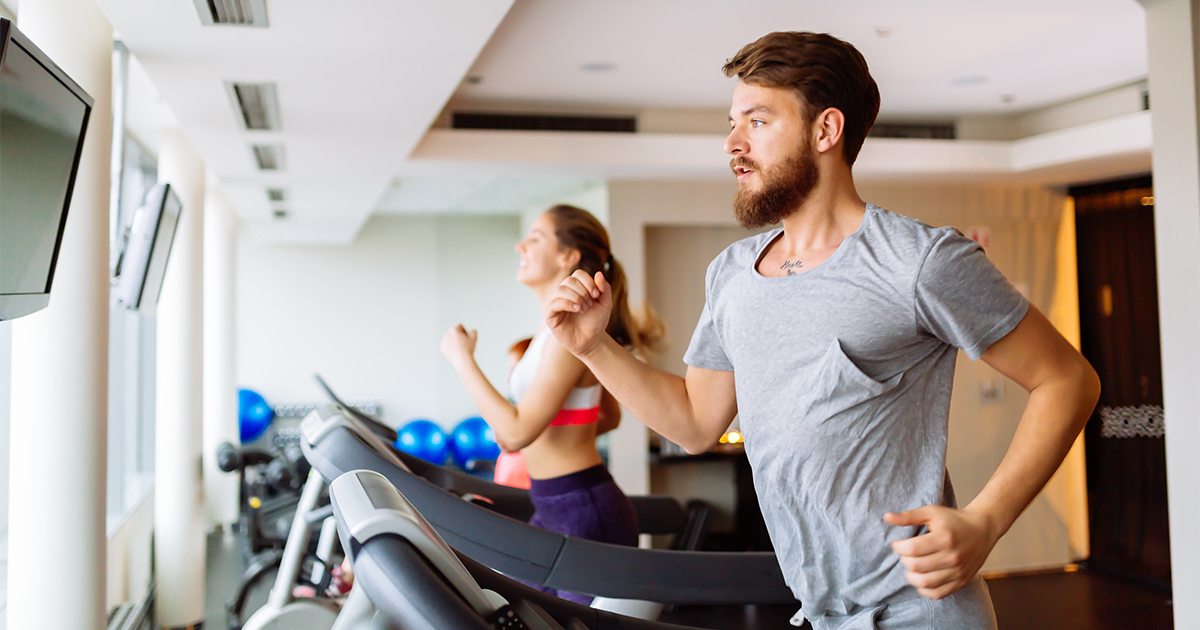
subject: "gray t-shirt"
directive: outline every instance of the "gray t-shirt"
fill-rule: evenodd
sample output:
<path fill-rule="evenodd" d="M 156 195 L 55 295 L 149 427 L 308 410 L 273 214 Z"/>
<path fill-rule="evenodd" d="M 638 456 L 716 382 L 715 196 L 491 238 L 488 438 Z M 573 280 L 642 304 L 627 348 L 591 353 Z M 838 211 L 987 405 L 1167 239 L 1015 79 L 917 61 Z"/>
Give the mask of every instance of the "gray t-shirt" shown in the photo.
<path fill-rule="evenodd" d="M 759 274 L 755 265 L 781 228 L 733 243 L 708 266 L 705 305 L 684 361 L 693 367 L 734 372 L 738 412 L 762 512 L 785 576 L 808 618 L 848 614 L 917 596 L 889 542 L 917 535 L 919 529 L 886 525 L 882 515 L 932 504 L 955 505 L 945 468 L 948 416 L 957 347 L 974 360 L 1021 322 L 1029 305 L 985 256 L 980 246 L 951 228 L 936 228 L 868 204 L 862 224 L 823 265 L 794 276 L 771 278 Z"/>

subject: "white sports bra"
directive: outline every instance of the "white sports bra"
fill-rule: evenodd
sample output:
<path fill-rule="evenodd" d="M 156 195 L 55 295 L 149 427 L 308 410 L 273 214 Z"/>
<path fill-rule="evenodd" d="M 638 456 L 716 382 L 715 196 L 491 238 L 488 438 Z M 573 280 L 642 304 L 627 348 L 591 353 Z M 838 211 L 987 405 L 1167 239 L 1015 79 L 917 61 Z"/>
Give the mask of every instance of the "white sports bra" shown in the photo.
<path fill-rule="evenodd" d="M 589 424 L 598 420 L 602 386 L 597 384 L 589 387 L 577 387 L 572 389 L 561 410 L 551 422 L 551 426 Z M 511 372 L 509 379 L 510 390 L 514 401 L 518 403 L 532 383 L 537 372 L 547 339 L 551 334 L 549 328 L 543 327 L 535 335 L 522 358 Z"/>

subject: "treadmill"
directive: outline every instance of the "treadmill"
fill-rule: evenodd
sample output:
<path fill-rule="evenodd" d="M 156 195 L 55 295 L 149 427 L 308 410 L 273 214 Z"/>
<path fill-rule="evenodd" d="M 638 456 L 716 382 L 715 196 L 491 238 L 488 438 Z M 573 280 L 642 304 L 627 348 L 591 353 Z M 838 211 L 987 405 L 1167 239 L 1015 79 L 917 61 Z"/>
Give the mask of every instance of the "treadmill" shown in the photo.
<path fill-rule="evenodd" d="M 528 522 L 534 509 L 527 490 L 494 483 L 476 476 L 428 462 L 397 449 L 389 449 L 409 471 L 443 489 L 515 519 Z M 705 533 L 711 506 L 702 501 L 690 501 L 686 512 L 672 496 L 628 496 L 634 508 L 642 534 L 673 534 L 677 536 L 673 548 L 694 549 Z M 396 441 L 396 431 L 348 404 L 338 396 L 319 374 L 313 374 L 317 384 L 329 399 L 390 445 Z"/>
<path fill-rule="evenodd" d="M 459 553 L 445 543 L 417 509 L 379 473 L 359 469 L 336 478 L 329 487 L 340 539 L 354 562 L 357 582 L 332 630 L 353 630 L 367 627 L 412 630 L 607 630 L 695 630 L 691 627 L 631 618 L 563 600 L 513 581 Z"/>
<path fill-rule="evenodd" d="M 467 502 L 413 473 L 381 438 L 367 429 L 351 411 L 332 403 L 313 412 L 301 423 L 301 447 L 315 470 L 326 479 L 335 479 L 348 472 L 363 469 L 378 472 L 418 509 L 441 538 L 468 558 L 505 575 L 532 584 L 599 597 L 673 604 L 713 605 L 776 604 L 800 607 L 789 589 L 773 552 L 703 552 L 642 549 L 601 543 L 548 531 Z"/>

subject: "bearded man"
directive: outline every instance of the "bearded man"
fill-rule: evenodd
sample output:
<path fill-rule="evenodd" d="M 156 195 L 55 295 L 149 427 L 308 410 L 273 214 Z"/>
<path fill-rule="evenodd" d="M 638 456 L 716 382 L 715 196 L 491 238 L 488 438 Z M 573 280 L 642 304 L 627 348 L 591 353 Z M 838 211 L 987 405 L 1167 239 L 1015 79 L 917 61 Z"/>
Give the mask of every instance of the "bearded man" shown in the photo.
<path fill-rule="evenodd" d="M 862 55 L 848 43 L 824 34 L 780 31 L 747 45 L 723 67 L 727 77 L 737 76 L 725 149 L 738 184 L 733 213 L 748 229 L 779 223 L 782 227 L 733 243 L 710 264 L 706 278 L 706 304 L 683 361 L 689 365 L 685 378 L 655 370 L 636 359 L 604 333 L 613 299 L 603 275 L 577 272 L 561 284 L 547 310 L 547 323 L 563 346 L 578 356 L 617 399 L 655 431 L 695 454 L 711 448 L 738 414 L 761 508 L 786 579 L 816 630 L 882 628 L 994 629 L 996 624 L 989 595 L 977 572 L 996 543 L 1058 468 L 1099 398 L 1099 381 L 1092 367 L 992 265 L 978 245 L 951 228 L 935 228 L 864 202 L 856 192 L 851 169 L 879 110 L 879 92 Z M 983 361 L 1030 391 L 1030 399 L 1006 456 L 979 495 L 959 510 L 945 466 L 949 405 L 958 348 Z"/>

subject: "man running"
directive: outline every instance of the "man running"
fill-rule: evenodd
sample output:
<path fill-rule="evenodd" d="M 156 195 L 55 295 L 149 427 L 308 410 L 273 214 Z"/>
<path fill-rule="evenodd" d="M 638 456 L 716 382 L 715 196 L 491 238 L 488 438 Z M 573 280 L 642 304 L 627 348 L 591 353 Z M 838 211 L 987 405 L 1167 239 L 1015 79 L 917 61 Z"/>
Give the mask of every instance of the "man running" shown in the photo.
<path fill-rule="evenodd" d="M 612 301 L 604 275 L 579 271 L 562 282 L 546 312 L 547 322 L 560 343 L 579 357 L 617 399 L 654 430 L 694 454 L 711 448 L 739 413 L 760 505 L 786 579 L 816 629 L 902 628 L 993 629 L 996 623 L 986 586 L 976 575 L 993 547 L 1058 468 L 1099 398 L 1099 380 L 1090 365 L 990 263 L 979 246 L 951 228 L 936 228 L 863 202 L 856 192 L 851 169 L 879 109 L 879 92 L 859 51 L 830 35 L 778 31 L 744 47 L 722 70 L 736 77 L 726 147 L 737 182 L 734 215 L 747 229 L 781 223 L 783 227 L 733 243 L 710 264 L 706 278 L 706 304 L 684 359 L 689 366 L 685 378 L 649 368 L 604 333 Z M 945 468 L 949 403 L 958 348 L 1027 388 L 1031 396 L 1008 452 L 987 485 L 969 505 L 958 510 Z"/>

